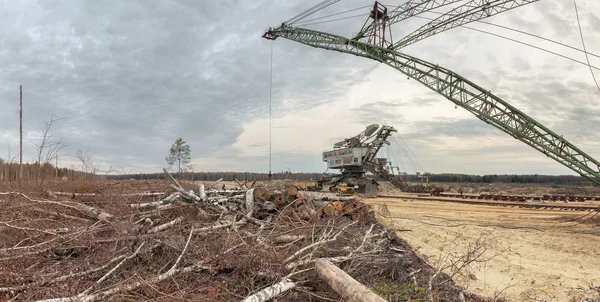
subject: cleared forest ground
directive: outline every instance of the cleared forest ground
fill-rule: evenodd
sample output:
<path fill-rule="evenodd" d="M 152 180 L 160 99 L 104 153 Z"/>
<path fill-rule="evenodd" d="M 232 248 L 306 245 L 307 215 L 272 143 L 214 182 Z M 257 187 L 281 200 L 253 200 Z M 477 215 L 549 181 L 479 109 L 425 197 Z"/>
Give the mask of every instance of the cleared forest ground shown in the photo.
<path fill-rule="evenodd" d="M 379 198 L 365 200 L 366 203 L 386 205 L 388 212 L 385 218 L 379 214 L 379 219 L 388 227 L 397 231 L 398 236 L 408 242 L 414 250 L 435 267 L 450 266 L 446 271 L 452 270 L 450 263 L 477 247 L 483 254 L 454 277 L 455 282 L 471 292 L 489 297 L 503 297 L 513 301 L 581 301 L 585 298 L 600 299 L 599 289 L 585 290 L 600 284 L 600 215 L 596 212 L 574 212 L 495 207 L 420 200 Z"/>

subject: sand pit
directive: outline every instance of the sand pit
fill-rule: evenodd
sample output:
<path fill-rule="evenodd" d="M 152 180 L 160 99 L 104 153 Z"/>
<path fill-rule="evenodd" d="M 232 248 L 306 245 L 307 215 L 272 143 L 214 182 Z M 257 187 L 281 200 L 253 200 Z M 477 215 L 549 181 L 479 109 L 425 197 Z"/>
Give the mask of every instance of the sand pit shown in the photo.
<path fill-rule="evenodd" d="M 386 204 L 390 217 L 380 219 L 385 225 L 396 230 L 398 235 L 409 243 L 419 254 L 435 267 L 465 253 L 468 248 L 473 248 L 478 239 L 485 251 L 479 260 L 470 265 L 453 278 L 457 283 L 471 292 L 489 297 L 501 297 L 513 301 L 580 301 L 584 298 L 599 298 L 598 290 L 582 290 L 600 284 L 600 214 L 593 216 L 599 212 L 574 212 L 493 207 L 431 201 L 412 201 L 404 199 L 368 199 L 367 203 Z"/>

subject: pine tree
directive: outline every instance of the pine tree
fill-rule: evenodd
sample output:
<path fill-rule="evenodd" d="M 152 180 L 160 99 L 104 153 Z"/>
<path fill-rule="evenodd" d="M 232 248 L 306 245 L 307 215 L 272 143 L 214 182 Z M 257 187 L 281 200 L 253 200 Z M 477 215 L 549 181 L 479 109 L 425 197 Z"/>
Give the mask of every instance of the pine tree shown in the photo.
<path fill-rule="evenodd" d="M 171 147 L 169 151 L 169 156 L 165 157 L 165 158 L 170 169 L 172 167 L 176 164 L 178 173 L 185 171 L 186 167 L 191 161 L 191 150 L 189 145 L 180 137 L 174 143 Z"/>

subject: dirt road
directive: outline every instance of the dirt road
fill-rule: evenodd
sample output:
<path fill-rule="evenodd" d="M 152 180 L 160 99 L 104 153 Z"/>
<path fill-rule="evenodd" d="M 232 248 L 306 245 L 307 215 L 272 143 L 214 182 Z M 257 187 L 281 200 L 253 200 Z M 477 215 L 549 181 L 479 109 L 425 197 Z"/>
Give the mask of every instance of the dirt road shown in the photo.
<path fill-rule="evenodd" d="M 365 200 L 369 203 L 386 205 L 390 215 L 380 218 L 383 223 L 392 228 L 434 267 L 444 266 L 447 273 L 454 271 L 450 263 L 477 247 L 483 254 L 453 278 L 460 285 L 475 293 L 490 297 L 504 297 L 511 301 L 580 301 L 584 297 L 598 297 L 600 290 L 575 293 L 581 288 L 588 288 L 593 285 L 600 286 L 600 214 L 596 212 L 576 212 L 493 207 L 431 201 L 380 198 Z"/>

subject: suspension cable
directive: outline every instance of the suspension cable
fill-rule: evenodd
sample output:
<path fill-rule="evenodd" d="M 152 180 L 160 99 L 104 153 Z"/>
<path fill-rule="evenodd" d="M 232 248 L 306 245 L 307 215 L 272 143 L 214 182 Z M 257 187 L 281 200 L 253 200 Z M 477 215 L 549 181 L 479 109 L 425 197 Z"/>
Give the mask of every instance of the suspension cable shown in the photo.
<path fill-rule="evenodd" d="M 463 28 L 483 33 L 514 42 L 542 51 L 558 56 L 582 65 L 588 66 L 593 69 L 600 70 L 600 68 L 592 65 L 588 65 L 588 64 L 584 62 L 550 50 L 525 42 L 520 41 L 506 36 L 479 29 L 467 26 L 459 26 Z M 413 17 L 429 20 L 434 20 L 434 19 L 421 16 L 415 16 Z"/>
<path fill-rule="evenodd" d="M 535 45 L 512 38 L 499 34 L 493 33 L 488 31 L 467 26 L 460 26 L 460 27 L 490 35 L 520 44 L 557 56 L 588 67 L 592 69 L 600 70 L 600 67 L 595 66 L 590 64 L 573 58 Z M 583 52 L 587 55 L 589 55 L 600 58 L 600 55 L 594 54 L 573 46 L 554 40 L 509 27 L 484 21 L 475 21 L 480 23 L 489 25 L 523 34 L 578 51 Z M 299 26 L 309 26 L 333 22 L 360 17 L 364 17 L 364 14 L 356 15 L 310 23 L 309 21 L 323 19 L 351 11 L 361 9 L 357 8 L 347 11 L 300 22 Z M 427 20 L 433 20 L 435 19 L 422 16 L 412 16 Z M 429 13 L 441 15 L 443 13 L 431 11 Z M 600 86 L 598 86 L 599 90 Z"/>
<path fill-rule="evenodd" d="M 594 81 L 595 84 L 599 91 L 600 91 L 600 87 L 591 66 L 588 54 L 586 48 L 584 39 L 581 27 L 578 11 L 577 7 L 576 0 L 573 0 L 578 26 L 581 39 L 587 62 L 588 67 L 590 68 L 590 72 Z"/>
<path fill-rule="evenodd" d="M 417 164 L 419 169 L 423 172 L 427 172 L 425 170 L 425 168 L 418 158 L 406 142 L 401 136 L 398 136 L 400 139 L 404 144 L 408 150 L 408 151 L 412 156 Z"/>
<path fill-rule="evenodd" d="M 315 13 L 340 1 L 342 0 L 325 0 L 294 17 L 285 22 L 288 24 L 292 24 L 298 22 L 303 19 Z"/>
<path fill-rule="evenodd" d="M 303 24 L 298 24 L 298 23 L 295 25 L 304 25 L 304 23 L 306 23 L 324 19 L 329 18 L 335 16 L 341 15 L 347 13 L 371 7 L 371 5 L 367 5 L 367 6 L 358 7 L 358 8 L 351 9 L 337 13 L 332 14 L 316 18 L 305 20 L 301 22 L 299 22 Z"/>
<path fill-rule="evenodd" d="M 533 37 L 539 39 L 571 49 L 588 54 L 595 57 L 600 58 L 600 56 L 593 53 L 588 52 L 584 50 L 564 43 L 538 35 L 530 33 L 503 25 L 493 23 L 485 21 L 478 20 L 474 22 L 485 24 L 496 27 L 515 32 Z M 445 13 L 433 11 L 429 11 L 425 13 L 430 13 L 439 15 L 443 15 Z M 433 20 L 432 18 L 427 20 Z M 466 27 L 465 25 L 461 27 Z"/>

